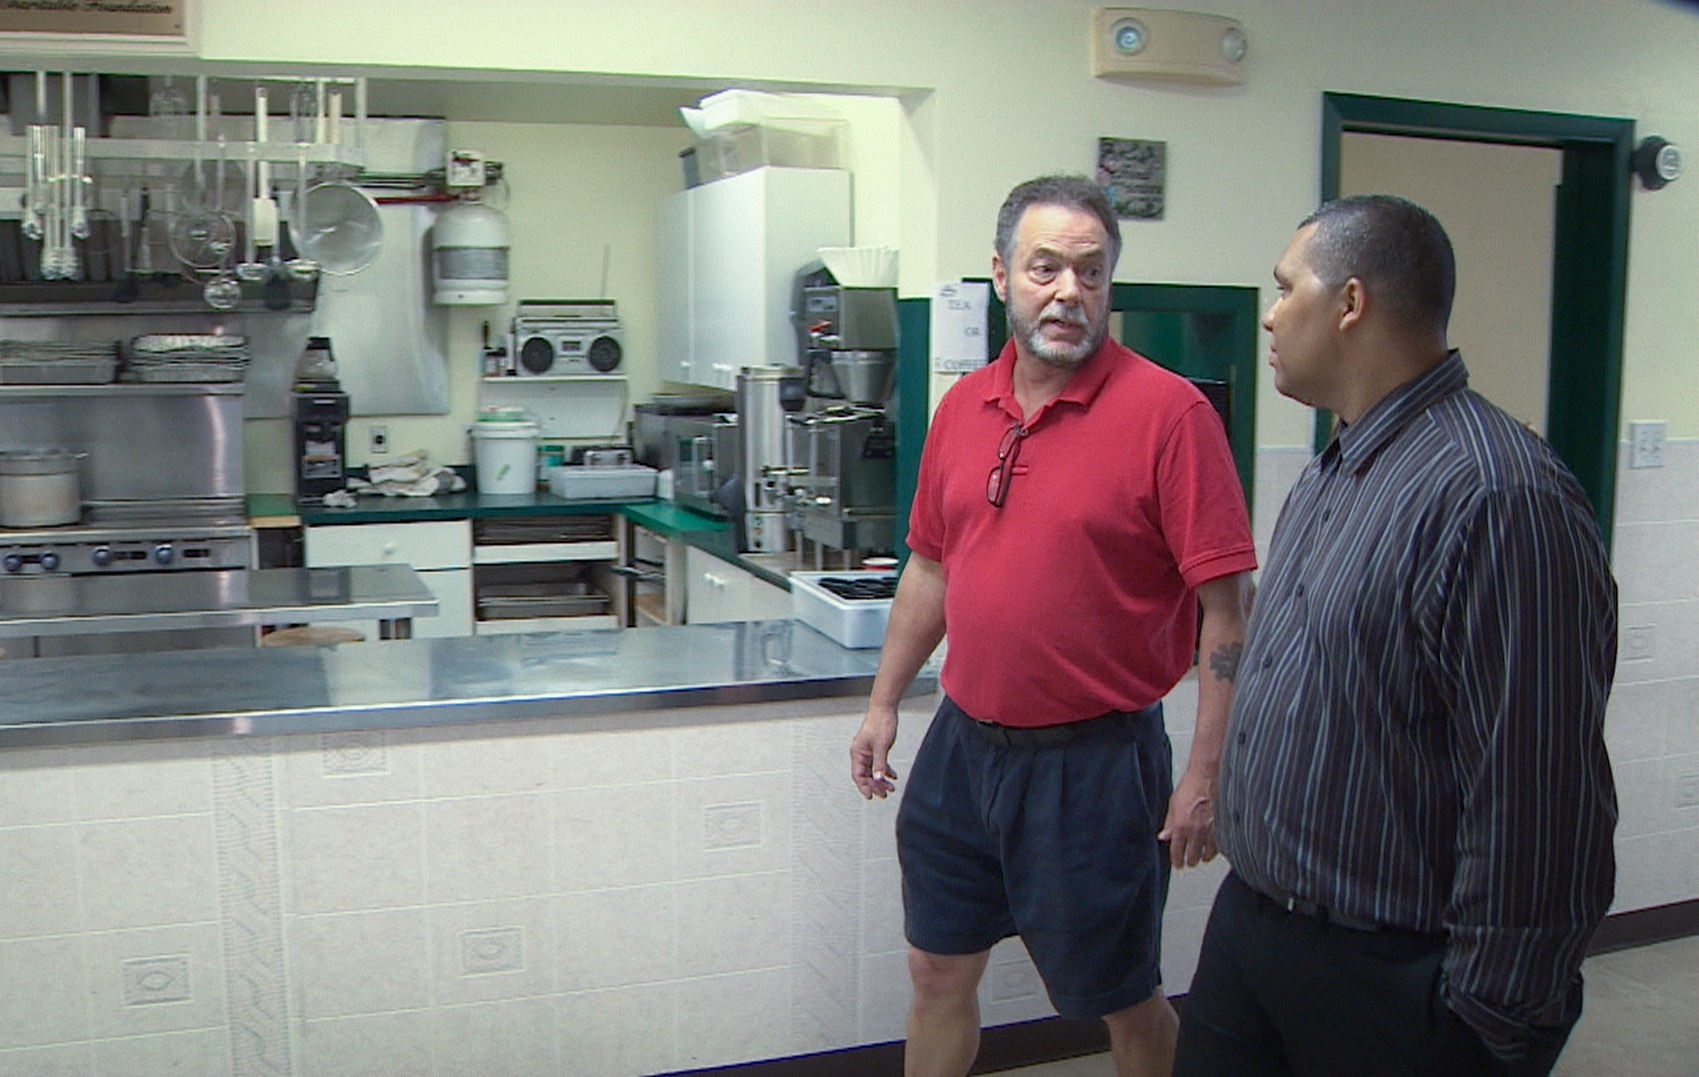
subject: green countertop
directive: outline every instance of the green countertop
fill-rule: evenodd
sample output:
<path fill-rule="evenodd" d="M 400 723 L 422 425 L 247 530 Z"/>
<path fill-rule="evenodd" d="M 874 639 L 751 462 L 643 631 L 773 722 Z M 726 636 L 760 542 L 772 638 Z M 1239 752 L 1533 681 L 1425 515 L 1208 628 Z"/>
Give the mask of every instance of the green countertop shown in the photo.
<path fill-rule="evenodd" d="M 671 537 L 702 533 L 723 533 L 730 536 L 730 523 L 725 519 L 707 516 L 664 500 L 624 504 L 620 511 L 627 519 L 660 535 Z"/>
<path fill-rule="evenodd" d="M 248 516 L 259 526 L 280 526 L 391 523 L 436 520 L 621 513 L 643 526 L 669 536 L 703 532 L 729 531 L 728 521 L 706 516 L 656 498 L 638 502 L 622 500 L 566 500 L 547 492 L 503 495 L 491 495 L 466 492 L 419 498 L 361 497 L 353 509 L 297 505 L 293 497 L 285 494 L 249 494 L 246 500 Z"/>
<path fill-rule="evenodd" d="M 416 522 L 420 521 L 598 514 L 617 514 L 666 538 L 676 538 L 750 570 L 771 581 L 788 587 L 783 575 L 764 565 L 745 562 L 737 549 L 729 521 L 701 514 L 666 500 L 622 501 L 565 500 L 547 492 L 506 495 L 487 495 L 468 492 L 421 498 L 361 497 L 354 508 L 328 508 L 321 506 L 298 506 L 290 494 L 248 494 L 247 514 L 255 527 L 266 528 Z"/>

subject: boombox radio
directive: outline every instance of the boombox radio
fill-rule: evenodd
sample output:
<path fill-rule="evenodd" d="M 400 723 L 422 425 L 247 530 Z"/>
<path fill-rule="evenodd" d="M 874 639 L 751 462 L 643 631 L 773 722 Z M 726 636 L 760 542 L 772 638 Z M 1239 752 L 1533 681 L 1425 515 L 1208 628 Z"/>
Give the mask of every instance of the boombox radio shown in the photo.
<path fill-rule="evenodd" d="M 507 369 L 501 372 L 518 377 L 583 377 L 623 375 L 623 345 L 615 302 L 610 300 L 535 300 L 519 302 L 513 324 L 513 341 L 506 358 Z"/>

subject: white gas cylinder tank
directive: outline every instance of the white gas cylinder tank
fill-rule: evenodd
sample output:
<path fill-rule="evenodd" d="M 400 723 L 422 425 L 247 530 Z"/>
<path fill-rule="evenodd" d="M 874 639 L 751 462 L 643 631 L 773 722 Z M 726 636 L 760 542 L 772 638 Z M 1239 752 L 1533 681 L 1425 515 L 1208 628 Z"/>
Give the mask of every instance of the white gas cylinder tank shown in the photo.
<path fill-rule="evenodd" d="M 508 296 L 510 229 L 507 217 L 498 210 L 474 201 L 460 201 L 444 210 L 433 224 L 431 237 L 433 302 L 439 305 L 497 305 L 506 303 Z"/>

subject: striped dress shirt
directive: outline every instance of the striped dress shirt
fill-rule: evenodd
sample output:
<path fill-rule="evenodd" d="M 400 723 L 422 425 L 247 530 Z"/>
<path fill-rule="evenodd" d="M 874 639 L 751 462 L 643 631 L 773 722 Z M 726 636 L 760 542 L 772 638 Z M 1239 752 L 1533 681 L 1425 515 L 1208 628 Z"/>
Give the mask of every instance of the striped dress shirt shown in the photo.
<path fill-rule="evenodd" d="M 1497 1053 L 1512 1054 L 1529 1027 L 1556 1024 L 1592 933 L 1606 913 L 1614 888 L 1615 791 L 1601 731 L 1616 655 L 1616 589 L 1588 502 L 1578 484 L 1544 442 L 1468 388 L 1463 359 L 1454 351 L 1443 363 L 1392 393 L 1340 433 L 1300 476 L 1279 516 L 1240 667 L 1220 777 L 1219 846 L 1248 886 L 1279 899 L 1295 896 L 1357 919 L 1445 937 L 1445 1000 Z"/>

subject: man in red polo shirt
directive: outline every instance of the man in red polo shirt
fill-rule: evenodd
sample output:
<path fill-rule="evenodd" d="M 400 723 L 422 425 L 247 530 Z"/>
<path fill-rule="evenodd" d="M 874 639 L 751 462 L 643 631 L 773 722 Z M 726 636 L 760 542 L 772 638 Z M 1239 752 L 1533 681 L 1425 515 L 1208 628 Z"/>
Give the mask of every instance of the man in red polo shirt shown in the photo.
<path fill-rule="evenodd" d="M 1256 560 L 1244 504 L 1222 423 L 1194 386 L 1107 338 L 1111 276 L 1121 247 L 1117 217 L 1101 190 L 1084 177 L 1044 177 L 1015 187 L 999 213 L 993 282 L 1007 309 L 1011 339 L 995 362 L 956 384 L 940 403 L 927 436 L 910 524 L 909 547 L 866 716 L 851 746 L 852 778 L 865 797 L 885 797 L 895 786 L 887 755 L 897 736 L 897 701 L 949 628 L 942 703 L 919 749 L 897 817 L 913 995 L 905 1063 L 908 1077 L 963 1077 L 978 1047 L 977 988 L 993 943 L 1020 934 L 1061 1016 L 1105 1019 L 1118 1077 L 1169 1073 L 1178 1022 L 1160 987 L 1160 931 L 1170 869 L 1212 859 L 1216 772 L 1244 628 L 1242 593 Z M 1200 661 L 1196 730 L 1187 767 L 1176 787 L 1160 703 L 1191 666 L 1195 641 Z"/>

